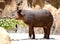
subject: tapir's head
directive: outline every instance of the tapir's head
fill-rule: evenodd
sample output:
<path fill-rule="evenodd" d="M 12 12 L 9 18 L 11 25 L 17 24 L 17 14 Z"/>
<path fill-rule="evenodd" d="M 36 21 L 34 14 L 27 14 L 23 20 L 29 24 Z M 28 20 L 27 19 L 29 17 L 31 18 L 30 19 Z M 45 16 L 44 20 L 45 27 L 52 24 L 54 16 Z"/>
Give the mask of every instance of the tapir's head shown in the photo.
<path fill-rule="evenodd" d="M 17 12 L 17 16 L 19 16 L 14 18 L 18 19 L 23 19 L 24 17 L 23 13 L 22 15 L 23 10 L 18 10 Z"/>

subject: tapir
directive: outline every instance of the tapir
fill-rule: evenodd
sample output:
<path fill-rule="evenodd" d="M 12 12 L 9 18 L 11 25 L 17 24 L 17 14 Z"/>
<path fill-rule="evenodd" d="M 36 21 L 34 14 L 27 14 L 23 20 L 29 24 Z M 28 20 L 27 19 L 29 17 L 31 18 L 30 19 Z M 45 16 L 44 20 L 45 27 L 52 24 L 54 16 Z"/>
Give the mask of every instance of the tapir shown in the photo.
<path fill-rule="evenodd" d="M 49 39 L 50 37 L 50 33 L 51 27 L 53 23 L 54 19 L 53 20 L 53 16 L 50 11 L 43 9 L 39 9 L 41 10 L 18 10 L 17 12 L 17 16 L 14 17 L 14 18 L 23 20 L 25 24 L 27 24 L 29 27 L 29 36 L 31 39 L 35 39 L 35 36 L 34 27 L 42 27 L 44 31 L 44 37 L 45 39 Z"/>

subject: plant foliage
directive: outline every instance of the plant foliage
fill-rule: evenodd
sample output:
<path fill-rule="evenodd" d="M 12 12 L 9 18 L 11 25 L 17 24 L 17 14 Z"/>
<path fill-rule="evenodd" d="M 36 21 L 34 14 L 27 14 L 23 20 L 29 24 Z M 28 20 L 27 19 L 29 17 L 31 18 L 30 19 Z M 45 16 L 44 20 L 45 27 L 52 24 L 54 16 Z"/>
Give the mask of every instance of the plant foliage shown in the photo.
<path fill-rule="evenodd" d="M 8 18 L 2 19 L 0 17 L 0 27 L 4 27 L 6 29 L 11 29 L 16 28 L 15 25 L 18 24 L 19 24 L 19 25 L 24 27 L 25 25 L 21 20 L 9 19 Z"/>

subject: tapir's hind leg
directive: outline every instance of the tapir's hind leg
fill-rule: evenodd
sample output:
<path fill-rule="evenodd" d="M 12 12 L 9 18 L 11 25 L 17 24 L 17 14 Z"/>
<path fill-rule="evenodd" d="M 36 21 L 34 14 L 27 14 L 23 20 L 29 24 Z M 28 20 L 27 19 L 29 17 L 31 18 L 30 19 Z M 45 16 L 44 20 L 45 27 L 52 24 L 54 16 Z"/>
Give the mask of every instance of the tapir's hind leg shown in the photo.
<path fill-rule="evenodd" d="M 48 27 L 44 28 L 44 37 L 45 39 L 49 39 L 50 32 L 50 28 L 52 27 Z"/>
<path fill-rule="evenodd" d="M 30 26 L 29 27 L 29 37 L 33 39 L 35 39 L 34 27 Z"/>

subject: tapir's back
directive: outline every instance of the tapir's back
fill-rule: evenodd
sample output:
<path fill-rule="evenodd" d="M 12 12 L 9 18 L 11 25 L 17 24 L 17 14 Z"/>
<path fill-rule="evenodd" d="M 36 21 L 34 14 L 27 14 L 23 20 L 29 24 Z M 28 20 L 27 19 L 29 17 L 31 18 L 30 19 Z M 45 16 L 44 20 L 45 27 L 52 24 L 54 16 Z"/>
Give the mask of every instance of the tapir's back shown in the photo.
<path fill-rule="evenodd" d="M 35 26 L 43 26 L 49 24 L 50 22 L 53 23 L 53 17 L 51 13 L 49 11 L 41 9 L 42 10 L 34 10 L 28 11 L 30 10 L 26 11 L 25 12 L 25 20 L 29 23 L 27 24 L 31 24 Z"/>

